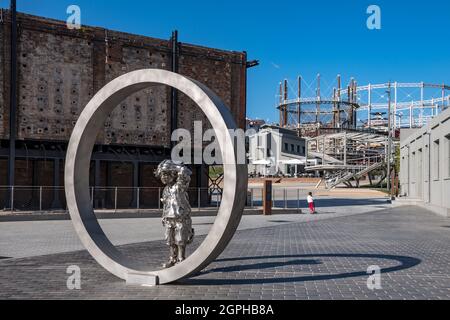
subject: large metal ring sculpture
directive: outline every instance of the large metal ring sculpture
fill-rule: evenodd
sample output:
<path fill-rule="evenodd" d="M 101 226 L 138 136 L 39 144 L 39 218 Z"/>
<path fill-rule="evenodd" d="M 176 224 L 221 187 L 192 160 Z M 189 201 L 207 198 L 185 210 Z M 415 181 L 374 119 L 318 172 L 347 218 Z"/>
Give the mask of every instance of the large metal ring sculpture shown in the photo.
<path fill-rule="evenodd" d="M 203 84 L 175 73 L 154 69 L 146 69 L 128 73 L 110 82 L 95 95 L 82 112 L 72 134 L 68 147 L 65 170 L 65 186 L 68 209 L 75 229 L 84 246 L 96 261 L 107 270 L 119 278 L 127 280 L 130 275 L 137 274 L 157 278 L 159 285 L 176 281 L 199 272 L 221 254 L 233 236 L 239 224 L 245 204 L 247 185 L 247 165 L 237 163 L 233 139 L 230 129 L 237 129 L 236 124 L 229 110 L 219 97 Z M 222 202 L 216 219 L 205 240 L 187 259 L 171 268 L 157 271 L 148 270 L 121 254 L 108 239 L 97 220 L 90 200 L 89 183 L 89 170 L 92 151 L 98 134 L 108 116 L 119 103 L 129 96 L 147 87 L 152 84 L 162 84 L 175 88 L 192 99 L 206 115 L 215 131 L 220 146 L 224 169 L 224 186 Z"/>

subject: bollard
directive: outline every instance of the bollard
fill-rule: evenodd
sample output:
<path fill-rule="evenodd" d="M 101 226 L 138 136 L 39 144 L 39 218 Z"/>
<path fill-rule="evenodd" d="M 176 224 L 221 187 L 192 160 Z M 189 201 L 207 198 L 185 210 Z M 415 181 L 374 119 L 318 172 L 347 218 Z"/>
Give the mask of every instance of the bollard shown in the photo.
<path fill-rule="evenodd" d="M 272 213 L 272 203 L 273 205 L 272 196 L 273 189 L 272 186 L 272 181 L 270 180 L 265 180 L 264 182 L 263 195 L 263 214 L 266 215 L 271 215 Z"/>
<path fill-rule="evenodd" d="M 284 208 L 287 209 L 288 209 L 287 196 L 287 190 L 285 187 L 284 192 L 284 205 L 285 203 Z"/>

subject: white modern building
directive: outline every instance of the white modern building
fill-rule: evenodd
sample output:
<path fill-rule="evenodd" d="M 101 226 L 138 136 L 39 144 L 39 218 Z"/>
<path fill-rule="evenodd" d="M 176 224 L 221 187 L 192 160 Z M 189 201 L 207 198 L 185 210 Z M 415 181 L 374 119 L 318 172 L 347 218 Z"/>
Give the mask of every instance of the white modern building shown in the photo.
<path fill-rule="evenodd" d="M 270 125 L 263 125 L 257 133 L 249 136 L 249 174 L 264 176 L 270 176 L 280 174 L 287 176 L 296 176 L 304 171 L 306 160 L 306 142 L 304 138 L 298 137 L 295 131 Z"/>
<path fill-rule="evenodd" d="M 411 202 L 415 204 L 421 205 L 439 214 L 450 217 L 450 107 L 435 118 L 431 120 L 427 126 L 413 131 L 401 131 L 400 172 L 400 194 Z"/>

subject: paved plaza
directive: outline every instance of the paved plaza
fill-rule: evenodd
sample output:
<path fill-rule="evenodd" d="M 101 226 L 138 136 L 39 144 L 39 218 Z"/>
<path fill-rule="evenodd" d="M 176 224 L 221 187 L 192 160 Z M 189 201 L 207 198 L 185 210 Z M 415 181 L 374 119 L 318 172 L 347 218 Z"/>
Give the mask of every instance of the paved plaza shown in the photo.
<path fill-rule="evenodd" d="M 313 219 L 288 223 L 276 215 L 269 218 L 275 225 L 259 227 L 238 231 L 227 249 L 213 264 L 196 276 L 171 285 L 156 287 L 139 287 L 129 286 L 100 267 L 86 251 L 69 252 L 36 257 L 9 259 L 0 260 L 0 298 L 5 299 L 235 299 L 243 300 L 258 299 L 450 299 L 450 274 L 448 270 L 450 263 L 450 221 L 415 207 L 400 207 L 367 213 L 333 217 L 317 220 Z M 120 246 L 120 252 L 157 270 L 167 254 L 167 248 L 162 240 Z M 81 269 L 81 290 L 68 290 L 66 284 L 67 278 L 66 269 L 72 265 L 78 265 Z M 381 289 L 369 290 L 367 286 L 367 268 L 375 264 L 381 268 Z M 200 235 L 190 249 L 197 247 L 204 238 Z"/>

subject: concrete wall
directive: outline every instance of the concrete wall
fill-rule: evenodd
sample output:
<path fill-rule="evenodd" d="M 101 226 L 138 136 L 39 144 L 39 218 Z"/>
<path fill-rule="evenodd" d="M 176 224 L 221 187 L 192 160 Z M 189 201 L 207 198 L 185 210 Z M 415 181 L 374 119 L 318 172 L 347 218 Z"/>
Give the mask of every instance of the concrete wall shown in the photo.
<path fill-rule="evenodd" d="M 447 109 L 434 119 L 431 122 L 428 126 L 418 130 L 410 135 L 401 142 L 401 164 L 400 175 L 401 195 L 406 196 L 410 199 L 415 199 L 441 214 L 450 216 L 450 109 Z"/>
<path fill-rule="evenodd" d="M 18 112 L 17 119 L 19 140 L 68 141 L 73 127 L 79 115 L 92 96 L 109 81 L 125 73 L 142 68 L 157 68 L 171 70 L 172 49 L 170 41 L 151 38 L 91 27 L 84 27 L 80 30 L 68 30 L 63 22 L 22 14 L 18 14 Z M 98 138 L 98 144 L 142 145 L 170 147 L 170 117 L 171 99 L 169 87 L 155 86 L 135 94 L 124 101 L 115 109 Z M 245 129 L 246 99 L 246 52 L 233 52 L 180 43 L 179 48 L 179 73 L 196 79 L 213 89 L 228 105 L 240 127 Z M 0 139 L 8 139 L 9 87 L 2 85 L 9 79 L 10 21 L 8 11 L 3 22 L 0 26 L 0 41 L 3 45 L 0 54 Z M 198 107 L 181 94 L 179 101 L 178 126 L 193 131 L 193 120 L 205 120 L 205 128 L 210 126 Z"/>
<path fill-rule="evenodd" d="M 300 159 L 306 157 L 303 148 L 307 149 L 305 139 L 286 132 L 288 130 L 281 130 L 266 128 L 260 129 L 260 131 L 253 135 L 249 136 L 249 157 L 252 164 L 253 161 L 268 160 L 273 164 L 269 168 L 265 169 L 263 165 L 249 165 L 249 173 L 259 173 L 260 175 L 269 174 L 267 175 L 276 174 L 278 170 L 284 174 L 288 174 L 288 166 L 277 161 L 284 160 Z M 298 173 L 300 173 L 304 166 L 298 166 Z M 294 152 L 291 152 L 291 144 L 294 144 Z M 285 150 L 285 143 L 288 143 L 288 150 Z M 300 148 L 300 153 L 297 152 L 298 145 Z"/>

